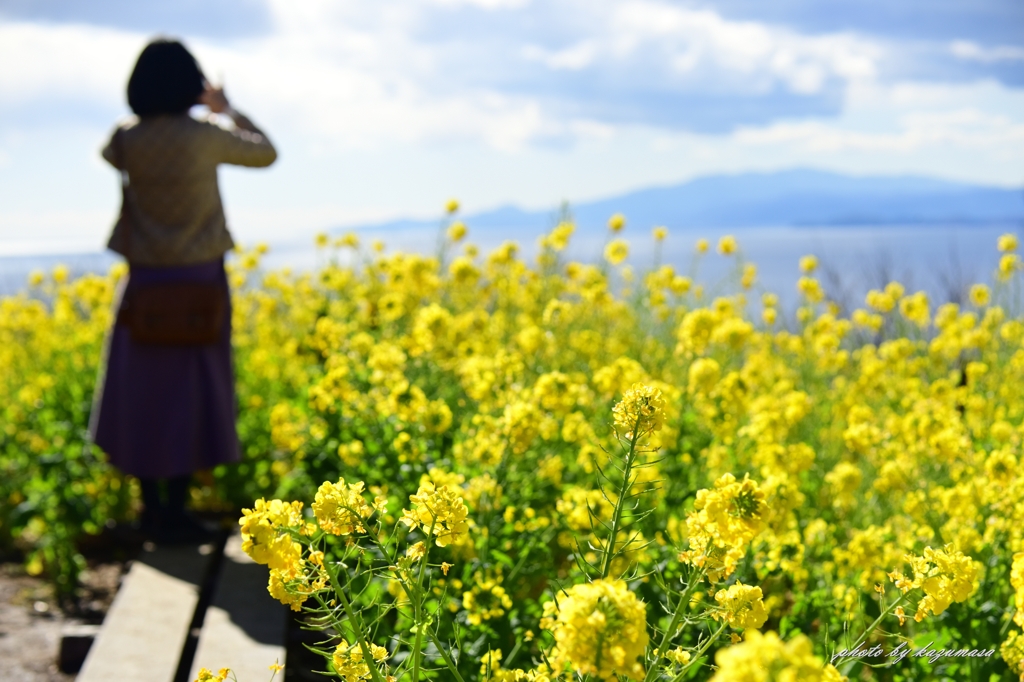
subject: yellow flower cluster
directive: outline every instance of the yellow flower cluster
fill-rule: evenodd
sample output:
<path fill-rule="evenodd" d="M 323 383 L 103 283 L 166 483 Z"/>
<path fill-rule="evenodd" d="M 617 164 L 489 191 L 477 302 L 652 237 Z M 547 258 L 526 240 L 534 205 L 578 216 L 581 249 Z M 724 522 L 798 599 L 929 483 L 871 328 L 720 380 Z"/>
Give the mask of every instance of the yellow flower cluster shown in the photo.
<path fill-rule="evenodd" d="M 618 265 L 628 257 L 629 249 L 628 243 L 622 239 L 614 239 L 606 245 L 604 254 L 607 261 L 613 265 Z"/>
<path fill-rule="evenodd" d="M 501 665 L 502 657 L 502 650 L 495 649 L 490 651 L 481 659 L 480 674 L 480 682 L 555 682 L 559 677 L 551 673 L 547 666 L 543 664 L 531 670 L 515 669 L 503 669 Z"/>
<path fill-rule="evenodd" d="M 666 651 L 665 656 L 671 663 L 677 666 L 686 666 L 692 659 L 692 654 L 680 647 L 676 647 L 676 648 Z M 658 649 L 653 652 L 657 655 Z"/>
<path fill-rule="evenodd" d="M 294 532 L 307 537 L 315 531 L 315 525 L 304 521 L 302 513 L 303 503 L 258 499 L 252 509 L 243 509 L 243 515 L 240 519 L 242 542 L 242 548 L 255 562 L 267 565 L 270 570 L 268 582 L 268 592 L 275 598 L 295 611 L 301 610 L 301 606 L 310 596 L 326 587 L 327 577 L 323 567 L 323 555 L 319 552 L 311 552 L 304 560 L 302 544 L 293 537 Z"/>
<path fill-rule="evenodd" d="M 285 569 L 271 569 L 268 582 L 268 593 L 283 604 L 289 606 L 292 611 L 301 611 L 302 606 L 310 596 L 322 590 L 326 589 L 328 580 L 322 566 L 313 560 L 312 565 L 313 573 L 312 577 L 306 575 L 307 562 L 301 561 Z"/>
<path fill-rule="evenodd" d="M 919 602 L 915 620 L 921 622 L 930 610 L 933 615 L 938 615 L 945 611 L 952 602 L 963 602 L 972 594 L 976 587 L 975 582 L 980 572 L 980 564 L 948 544 L 943 550 L 935 550 L 929 547 L 925 548 L 922 556 L 908 555 L 904 559 L 912 566 L 913 578 L 909 578 L 897 569 L 888 575 L 897 587 L 905 594 L 914 589 L 921 589 L 925 595 Z"/>
<path fill-rule="evenodd" d="M 1018 675 L 1024 678 L 1024 634 L 1016 630 L 1011 630 L 1000 648 L 1000 652 L 1001 656 L 1013 673 Z"/>
<path fill-rule="evenodd" d="M 1011 568 L 1011 584 L 1015 590 L 1015 598 L 1016 610 L 1013 619 L 1015 624 L 1024 629 L 1024 552 L 1019 552 L 1013 555 L 1013 562 Z"/>
<path fill-rule="evenodd" d="M 723 255 L 730 255 L 736 252 L 738 248 L 738 243 L 734 236 L 730 235 L 726 235 L 721 237 L 718 244 L 718 252 Z"/>
<path fill-rule="evenodd" d="M 431 480 L 422 481 L 417 492 L 409 497 L 414 506 L 412 510 L 403 510 L 402 521 L 412 529 L 420 528 L 427 535 L 433 535 L 437 546 L 444 547 L 457 542 L 467 535 L 469 527 L 467 520 L 468 510 L 460 492 L 444 484 L 437 488 Z"/>
<path fill-rule="evenodd" d="M 512 600 L 501 585 L 500 575 L 496 577 L 489 577 L 478 573 L 474 580 L 473 587 L 462 594 L 463 608 L 467 613 L 466 617 L 468 622 L 473 625 L 479 625 L 485 621 L 500 617 L 513 605 Z"/>
<path fill-rule="evenodd" d="M 635 383 L 625 393 L 621 401 L 613 407 L 614 423 L 616 428 L 625 439 L 632 440 L 634 431 L 639 435 L 644 435 L 655 432 L 661 429 L 664 423 L 664 400 L 660 390 L 644 384 Z"/>
<path fill-rule="evenodd" d="M 343 478 L 336 483 L 324 482 L 317 492 L 312 508 L 321 530 L 334 535 L 347 535 L 365 532 L 363 521 L 372 515 L 374 510 L 363 498 L 364 483 L 346 484 Z"/>
<path fill-rule="evenodd" d="M 638 679 L 643 678 L 644 668 L 641 660 L 648 643 L 646 624 L 646 605 L 631 592 L 623 580 L 599 580 L 574 586 L 558 596 L 557 600 L 545 603 L 541 626 L 553 633 L 556 646 L 550 658 L 555 671 L 569 667 L 579 675 L 592 675 L 601 680 L 615 680 L 617 675 Z"/>
<path fill-rule="evenodd" d="M 370 665 L 375 665 L 379 671 L 383 670 L 386 677 L 387 665 L 382 665 L 389 656 L 387 649 L 369 642 L 368 646 L 373 659 L 372 663 L 364 659 L 363 651 L 359 644 L 350 644 L 343 638 L 332 653 L 332 664 L 337 675 L 346 682 L 364 682 L 371 679 Z"/>
<path fill-rule="evenodd" d="M 712 617 L 720 621 L 724 621 L 736 629 L 759 628 L 766 622 L 768 615 L 764 605 L 762 591 L 760 587 L 737 583 L 724 590 L 720 590 L 714 595 L 720 609 L 712 611 Z"/>
<path fill-rule="evenodd" d="M 825 663 L 813 653 L 811 641 L 802 634 L 784 643 L 775 632 L 761 633 L 755 630 L 746 632 L 743 643 L 719 650 L 715 658 L 718 669 L 709 682 L 841 682 L 845 679 L 834 666 Z"/>
<path fill-rule="evenodd" d="M 225 682 L 231 670 L 227 668 L 221 668 L 218 673 L 215 674 L 210 670 L 206 668 L 201 668 L 197 675 L 196 682 Z"/>
<path fill-rule="evenodd" d="M 693 511 L 686 519 L 687 536 L 690 548 L 679 555 L 681 561 L 706 569 L 709 579 L 715 582 L 732 574 L 738 562 L 745 554 L 749 544 L 764 526 L 763 515 L 766 510 L 765 495 L 756 482 L 746 476 L 740 482 L 731 474 L 725 474 L 715 481 L 714 488 L 698 491 Z"/>
<path fill-rule="evenodd" d="M 243 509 L 243 515 L 240 519 L 242 542 L 242 548 L 255 562 L 267 565 L 272 569 L 290 569 L 301 560 L 301 545 L 292 538 L 288 531 L 304 525 L 301 502 L 285 502 L 276 499 L 268 502 L 261 498 L 255 502 L 253 509 Z"/>
<path fill-rule="evenodd" d="M 901 585 L 919 590 L 927 615 L 964 597 L 967 613 L 984 603 L 1002 604 L 1020 620 L 1024 541 L 1024 319 L 1015 307 L 1020 274 L 1016 239 L 1000 238 L 1000 270 L 963 305 L 937 303 L 894 282 L 870 293 L 865 308 L 846 314 L 830 299 L 813 258 L 802 262 L 801 307 L 793 320 L 773 293 L 760 293 L 761 320 L 748 286 L 756 286 L 757 269 L 745 261 L 734 239 L 723 239 L 719 250 L 735 260 L 725 287 L 698 279 L 699 256 L 689 271 L 658 261 L 647 271 L 567 261 L 563 255 L 575 230 L 567 215 L 544 239 L 535 265 L 512 242 L 481 255 L 450 215 L 438 236 L 444 245 L 435 257 L 361 246 L 353 234 L 320 242 L 353 252 L 327 253 L 315 272 L 260 271 L 261 247 L 229 260 L 234 296 L 233 331 L 245 462 L 213 472 L 211 485 L 196 486 L 190 503 L 215 508 L 248 505 L 242 524 L 247 552 L 271 569 L 268 590 L 295 610 L 308 603 L 337 567 L 370 574 L 357 609 L 398 609 L 398 618 L 372 616 L 379 642 L 410 642 L 409 629 L 428 621 L 441 641 L 454 641 L 454 625 L 509 651 L 505 628 L 529 627 L 554 579 L 577 583 L 606 547 L 619 491 L 609 491 L 599 473 L 614 471 L 622 439 L 640 419 L 657 427 L 643 444 L 658 456 L 637 472 L 604 575 L 644 575 L 655 568 L 686 575 L 759 585 L 768 622 L 809 622 L 820 654 L 837 626 L 873 618 L 874 586 L 909 552 L 918 560 Z M 108 467 L 99 452 L 79 447 L 121 267 L 106 276 L 71 277 L 67 269 L 35 277 L 37 290 L 0 301 L 0 548 L 26 548 L 29 570 L 74 578 L 73 540 L 131 512 L 135 486 Z M 713 587 L 684 617 L 761 619 L 753 587 Z M 519 645 L 509 666 L 543 658 L 552 636 Z M 698 647 L 692 631 L 664 645 L 695 656 Z M 965 556 L 985 558 L 995 579 L 979 581 Z M 307 522 L 301 505 L 272 500 L 286 491 L 314 503 Z M 950 541 L 966 555 L 926 553 L 922 548 Z M 649 580 L 636 593 L 662 599 L 660 582 Z M 986 620 L 977 634 L 994 642 L 1003 635 Z M 388 514 L 387 501 L 412 500 L 404 514 Z M 413 583 L 420 575 L 430 588 L 420 595 Z M 414 613 L 446 599 L 436 614 Z M 495 585 L 497 565 L 509 569 Z M 629 254 L 625 241 L 612 254 Z"/>

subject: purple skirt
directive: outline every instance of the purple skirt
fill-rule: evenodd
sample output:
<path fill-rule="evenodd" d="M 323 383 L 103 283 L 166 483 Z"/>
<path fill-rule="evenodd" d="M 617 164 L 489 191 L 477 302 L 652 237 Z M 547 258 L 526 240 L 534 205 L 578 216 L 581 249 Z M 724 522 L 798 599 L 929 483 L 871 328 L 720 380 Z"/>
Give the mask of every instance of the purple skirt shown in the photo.
<path fill-rule="evenodd" d="M 228 303 L 221 339 L 215 344 L 198 346 L 149 345 L 134 343 L 128 326 L 115 324 L 107 339 L 104 362 L 91 416 L 90 432 L 96 445 L 106 452 L 111 463 L 122 471 L 140 478 L 166 478 L 186 475 L 221 464 L 240 461 L 240 451 L 236 428 L 237 412 L 231 342 L 230 297 L 223 259 L 212 262 L 181 267 L 155 268 L 131 266 L 126 285 L 122 283 L 117 302 L 118 310 L 127 296 L 139 286 L 177 282 L 222 283 Z"/>

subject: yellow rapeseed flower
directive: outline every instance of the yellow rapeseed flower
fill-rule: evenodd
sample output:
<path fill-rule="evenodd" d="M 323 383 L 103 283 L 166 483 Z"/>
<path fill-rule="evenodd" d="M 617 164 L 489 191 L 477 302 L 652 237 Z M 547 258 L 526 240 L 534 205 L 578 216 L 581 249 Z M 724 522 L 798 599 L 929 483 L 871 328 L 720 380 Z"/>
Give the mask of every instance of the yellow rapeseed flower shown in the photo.
<path fill-rule="evenodd" d="M 929 303 L 927 295 L 923 290 L 912 295 L 902 298 L 899 303 L 899 308 L 902 315 L 910 321 L 922 328 L 926 327 L 930 322 Z"/>
<path fill-rule="evenodd" d="M 347 535 L 365 532 L 363 521 L 371 516 L 374 510 L 363 498 L 364 482 L 359 482 L 347 485 L 342 477 L 337 483 L 324 482 L 317 491 L 312 508 L 321 529 L 332 535 Z"/>
<path fill-rule="evenodd" d="M 201 668 L 197 675 L 196 682 L 225 682 L 231 670 L 227 668 L 221 668 L 217 674 L 206 668 Z"/>
<path fill-rule="evenodd" d="M 624 581 L 597 579 L 590 583 L 575 585 L 560 595 L 557 600 L 545 603 L 541 627 L 553 632 L 556 646 L 550 656 L 555 672 L 569 667 L 580 675 L 592 675 L 598 679 L 612 681 L 619 675 L 640 680 L 645 672 L 641 660 L 648 644 L 646 624 L 646 605 L 631 592 Z"/>
<path fill-rule="evenodd" d="M 868 306 L 881 313 L 887 313 L 893 310 L 896 304 L 896 300 L 891 296 L 885 292 L 873 289 L 868 292 L 865 302 Z"/>
<path fill-rule="evenodd" d="M 800 258 L 799 263 L 799 267 L 800 271 L 806 274 L 813 273 L 818 266 L 818 259 L 813 255 L 807 255 Z"/>
<path fill-rule="evenodd" d="M 952 602 L 963 602 L 973 593 L 980 571 L 979 564 L 970 557 L 954 549 L 952 545 L 948 545 L 943 549 L 938 551 L 926 546 L 922 556 L 907 554 L 904 560 L 912 566 L 913 578 L 908 577 L 898 570 L 891 571 L 888 576 L 904 594 L 914 589 L 921 589 L 925 595 L 919 602 L 915 620 L 919 622 L 923 620 L 929 611 L 934 615 L 938 615 L 945 611 Z"/>
<path fill-rule="evenodd" d="M 1018 240 L 1016 235 L 1011 233 L 1001 235 L 998 239 L 997 244 L 998 250 L 1003 253 L 1015 251 L 1018 247 Z"/>
<path fill-rule="evenodd" d="M 570 222 L 561 222 L 554 228 L 548 237 L 546 242 L 550 247 L 556 251 L 561 251 L 565 249 L 569 242 L 571 236 L 575 230 L 575 225 Z"/>
<path fill-rule="evenodd" d="M 657 432 L 664 425 L 664 400 L 659 389 L 640 383 L 635 383 L 623 396 L 622 400 L 614 406 L 613 411 L 615 428 L 627 439 L 631 438 L 635 427 L 640 434 Z"/>
<path fill-rule="evenodd" d="M 461 221 L 455 221 L 447 229 L 447 237 L 454 242 L 458 242 L 465 237 L 467 230 L 466 225 Z"/>
<path fill-rule="evenodd" d="M 727 589 L 719 590 L 715 595 L 715 599 L 720 608 L 711 612 L 712 617 L 716 620 L 727 622 L 731 626 L 738 629 L 751 628 L 760 628 L 766 621 L 768 617 L 762 598 L 762 591 L 760 587 L 736 583 Z"/>
<path fill-rule="evenodd" d="M 777 680 L 790 680 L 804 682 L 840 682 L 844 679 L 837 669 L 814 655 L 811 642 L 805 635 L 798 635 L 785 644 L 775 632 L 760 633 L 756 630 L 748 630 L 742 643 L 719 649 L 714 659 L 718 668 L 709 682 L 773 682 Z"/>
<path fill-rule="evenodd" d="M 688 389 L 691 394 L 709 394 L 719 380 L 720 374 L 720 366 L 718 362 L 710 358 L 699 358 L 692 363 L 689 369 L 688 376 Z"/>
<path fill-rule="evenodd" d="M 352 248 L 357 248 L 360 242 L 358 237 L 354 232 L 349 232 L 336 240 L 336 245 Z"/>
<path fill-rule="evenodd" d="M 1024 634 L 1016 630 L 1011 630 L 1008 634 L 1007 639 L 1001 644 L 1000 651 L 1001 656 L 1013 673 L 1024 677 Z"/>
<path fill-rule="evenodd" d="M 298 528 L 304 525 L 301 513 L 302 503 L 297 501 L 289 503 L 277 499 L 267 502 L 261 498 L 255 502 L 253 509 L 243 509 L 243 515 L 239 521 L 241 526 L 242 548 L 256 563 L 268 565 L 272 569 L 291 569 L 301 560 L 301 546 L 291 538 L 285 529 Z"/>
<path fill-rule="evenodd" d="M 605 249 L 604 255 L 607 261 L 613 265 L 617 265 L 624 261 L 628 255 L 629 251 L 629 246 L 627 241 L 623 239 L 615 239 L 608 243 Z"/>
<path fill-rule="evenodd" d="M 817 279 L 804 276 L 799 279 L 797 285 L 798 290 L 801 292 L 808 302 L 813 303 L 819 303 L 824 297 L 824 292 Z"/>
<path fill-rule="evenodd" d="M 652 234 L 655 241 L 660 242 L 664 240 L 668 236 L 668 231 L 666 227 L 662 226 L 657 226 L 652 229 Z"/>
<path fill-rule="evenodd" d="M 1021 259 L 1019 255 L 1014 253 L 1008 253 L 1003 255 L 1000 259 L 998 267 L 998 278 L 1004 282 L 1010 279 L 1014 273 L 1022 268 Z"/>
<path fill-rule="evenodd" d="M 620 213 L 615 213 L 608 219 L 608 229 L 614 233 L 617 233 L 621 231 L 625 225 L 626 221 L 625 216 Z"/>
<path fill-rule="evenodd" d="M 467 622 L 472 625 L 480 625 L 485 621 L 501 617 L 513 604 L 511 599 L 500 583 L 500 577 L 486 577 L 478 572 L 474 578 L 473 587 L 462 595 L 463 608 L 466 612 Z"/>
<path fill-rule="evenodd" d="M 990 290 L 985 284 L 973 284 L 969 293 L 969 297 L 972 304 L 978 307 L 982 307 L 988 305 L 991 297 Z"/>
<path fill-rule="evenodd" d="M 343 638 L 333 653 L 332 661 L 335 672 L 346 682 L 362 682 L 372 678 L 369 662 L 364 660 L 362 648 L 357 644 L 350 644 Z M 385 648 L 369 642 L 368 647 L 373 658 L 375 665 L 381 665 L 390 655 Z"/>
<path fill-rule="evenodd" d="M 721 237 L 718 243 L 717 249 L 719 254 L 728 255 L 735 253 L 738 247 L 738 244 L 735 237 L 731 235 L 726 235 Z"/>
<path fill-rule="evenodd" d="M 468 532 L 469 526 L 467 520 L 468 510 L 460 494 L 446 485 L 438 487 L 431 481 L 422 481 L 416 494 L 410 495 L 410 500 L 414 506 L 412 510 L 403 510 L 403 516 L 401 520 L 413 529 L 420 528 L 427 535 L 434 534 L 437 546 L 442 547 L 459 542 Z"/>
<path fill-rule="evenodd" d="M 703 489 L 698 491 L 693 511 L 687 517 L 686 521 L 689 549 L 679 554 L 679 560 L 692 565 L 705 568 L 709 579 L 714 582 L 731 575 L 746 552 L 747 546 L 764 527 L 764 515 L 768 508 L 765 502 L 765 492 L 748 475 L 740 482 L 729 472 L 716 479 L 713 489 Z"/>
<path fill-rule="evenodd" d="M 756 278 L 757 270 L 756 265 L 747 262 L 744 266 L 741 278 L 741 286 L 745 289 L 750 289 L 753 285 Z"/>
<path fill-rule="evenodd" d="M 1013 562 L 1011 570 L 1011 584 L 1015 591 L 1015 596 L 1016 610 L 1013 619 L 1015 624 L 1024 629 L 1024 552 L 1018 552 L 1013 555 Z"/>

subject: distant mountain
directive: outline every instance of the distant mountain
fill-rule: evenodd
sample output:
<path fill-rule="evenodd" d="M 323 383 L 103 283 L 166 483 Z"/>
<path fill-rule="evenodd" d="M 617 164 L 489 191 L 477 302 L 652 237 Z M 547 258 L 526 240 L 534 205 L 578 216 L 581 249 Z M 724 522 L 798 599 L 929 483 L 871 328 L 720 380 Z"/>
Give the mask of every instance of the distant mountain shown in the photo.
<path fill-rule="evenodd" d="M 885 176 L 857 177 L 816 170 L 792 170 L 780 172 L 706 176 L 679 185 L 640 190 L 612 198 L 569 206 L 578 225 L 583 230 L 604 225 L 610 215 L 623 212 L 630 225 L 644 228 L 660 224 L 673 228 L 722 228 L 768 226 L 940 225 L 1013 224 L 1024 222 L 1024 188 L 1009 189 L 911 176 Z M 526 211 L 510 206 L 463 217 L 472 230 L 536 234 L 551 227 L 557 213 L 556 206 L 550 211 Z M 407 230 L 437 226 L 437 221 L 401 220 L 370 226 L 387 230 Z"/>

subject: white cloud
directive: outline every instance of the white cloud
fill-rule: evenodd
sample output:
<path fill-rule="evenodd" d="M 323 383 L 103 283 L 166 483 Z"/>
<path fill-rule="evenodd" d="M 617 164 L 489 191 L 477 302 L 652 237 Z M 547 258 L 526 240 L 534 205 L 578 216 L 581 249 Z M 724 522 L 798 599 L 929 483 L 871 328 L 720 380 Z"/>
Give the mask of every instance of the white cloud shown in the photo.
<path fill-rule="evenodd" d="M 807 36 L 783 28 L 760 23 L 728 20 L 709 10 L 691 10 L 663 2 L 633 0 L 617 4 L 608 19 L 608 40 L 611 52 L 621 57 L 639 52 L 656 50 L 662 52 L 678 72 L 710 74 L 711 79 L 723 78 L 727 84 L 744 89 L 768 90 L 777 81 L 794 92 L 804 95 L 819 92 L 830 77 L 845 80 L 871 78 L 877 73 L 877 61 L 885 54 L 876 42 L 846 34 Z"/>
<path fill-rule="evenodd" d="M 530 89 L 530 65 L 539 63 L 549 70 L 573 73 L 602 70 L 620 74 L 619 86 L 641 88 L 627 95 L 608 90 L 606 98 L 628 97 L 637 101 L 636 114 L 643 117 L 643 89 L 751 95 L 780 87 L 798 96 L 815 95 L 831 84 L 873 77 L 882 50 L 869 41 L 845 34 L 809 36 L 762 24 L 731 21 L 709 11 L 691 10 L 648 0 L 621 2 L 567 2 L 529 9 L 549 16 L 559 35 L 576 36 L 563 46 L 538 44 L 533 35 L 511 23 L 503 35 L 474 34 L 472 25 L 456 38 L 434 41 L 424 35 L 429 22 L 441 20 L 432 4 L 463 5 L 471 0 L 411 0 L 384 5 L 349 2 L 269 0 L 275 28 L 270 35 L 225 43 L 197 40 L 189 42 L 211 79 L 226 77 L 228 92 L 263 121 L 300 128 L 310 143 L 321 149 L 371 148 L 395 140 L 412 142 L 472 139 L 508 152 L 540 140 L 571 137 L 587 122 L 601 124 L 599 95 L 576 93 L 570 80 L 555 95 L 570 106 L 554 109 L 551 96 Z M 7 23 L 0 27 L 0 93 L 7 104 L 71 99 L 105 107 L 121 101 L 128 73 L 147 35 L 88 26 Z M 526 84 L 512 89 L 478 75 L 487 71 L 512 73 Z M 472 0 L 471 4 L 492 8 L 517 9 L 526 5 L 522 0 Z M 519 48 L 510 54 L 492 45 L 494 38 Z"/>
<path fill-rule="evenodd" d="M 0 106 L 52 99 L 104 102 L 123 100 L 123 90 L 143 40 L 142 36 L 126 32 L 81 25 L 54 25 L 23 22 L 2 22 L 0 26 Z"/>
<path fill-rule="evenodd" d="M 229 89 L 240 85 L 247 98 L 276 121 L 300 121 L 303 129 L 317 138 L 315 145 L 337 150 L 373 147 L 396 140 L 410 142 L 474 139 L 499 150 L 514 151 L 544 139 L 566 138 L 604 124 L 583 99 L 570 115 L 553 110 L 547 98 L 526 88 L 503 89 L 498 81 L 465 78 L 467 73 L 501 62 L 500 68 L 516 71 L 508 56 L 490 49 L 487 35 L 457 38 L 458 48 L 416 37 L 431 16 L 416 4 L 396 3 L 385 11 L 369 12 L 357 3 L 296 3 L 272 0 L 277 29 L 273 36 L 228 48 L 198 44 L 203 63 L 219 63 L 229 74 Z M 875 43 L 849 35 L 807 36 L 758 23 L 729 21 L 712 12 L 682 9 L 663 2 L 636 0 L 628 2 L 563 3 L 560 7 L 571 11 L 563 30 L 578 37 L 564 46 L 541 46 L 511 27 L 502 40 L 519 41 L 524 75 L 529 64 L 539 62 L 550 70 L 574 73 L 604 69 L 626 74 L 631 82 L 649 81 L 655 89 L 671 88 L 658 73 L 666 63 L 676 87 L 696 93 L 719 91 L 747 96 L 781 87 L 799 96 L 819 94 L 827 85 L 874 77 L 883 51 Z M 572 82 L 558 90 L 558 97 L 573 102 Z M 622 96 L 610 90 L 606 98 Z"/>
<path fill-rule="evenodd" d="M 998 46 L 986 48 L 969 41 L 954 41 L 949 45 L 950 52 L 955 56 L 962 59 L 986 63 L 993 63 L 1003 61 L 1011 61 L 1024 60 L 1024 48 L 1012 46 Z"/>
<path fill-rule="evenodd" d="M 878 158 L 924 156 L 940 150 L 990 159 L 1014 156 L 1024 159 L 1024 120 L 1011 112 L 1024 111 L 1024 93 L 1005 89 L 993 82 L 960 85 L 903 83 L 889 86 L 875 84 L 861 84 L 850 89 L 843 115 L 834 120 L 806 120 L 780 121 L 766 126 L 741 128 L 732 136 L 739 145 L 766 148 L 788 146 L 791 150 L 823 155 L 836 153 L 875 154 Z"/>
<path fill-rule="evenodd" d="M 551 69 L 558 70 L 579 70 L 592 65 L 597 57 L 598 47 L 597 42 L 590 40 L 585 40 L 560 50 L 549 50 L 536 45 L 527 45 L 522 49 L 523 56 L 527 59 L 541 62 Z"/>

